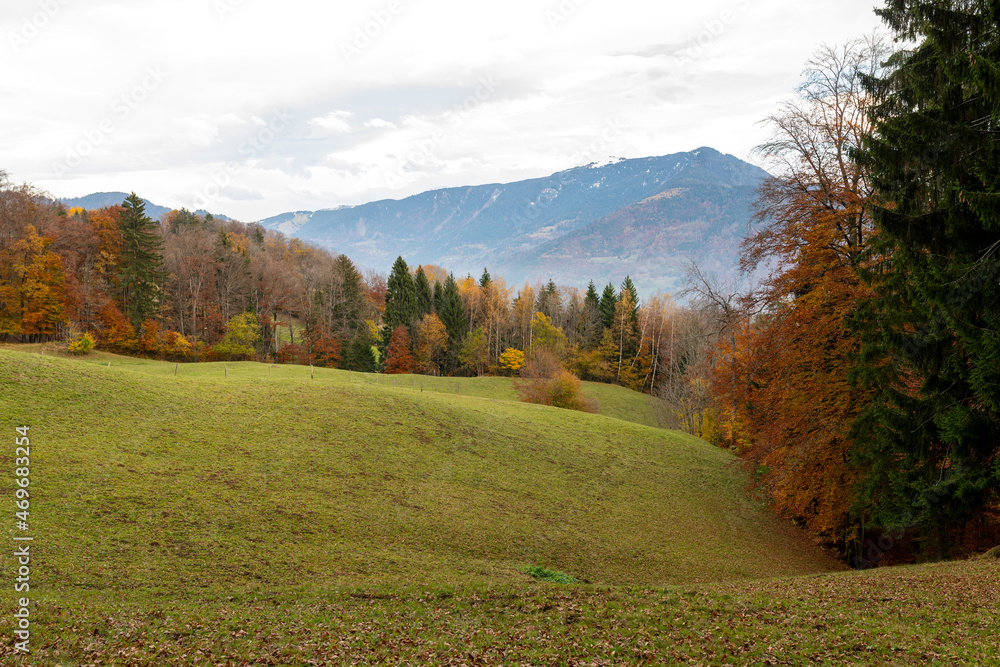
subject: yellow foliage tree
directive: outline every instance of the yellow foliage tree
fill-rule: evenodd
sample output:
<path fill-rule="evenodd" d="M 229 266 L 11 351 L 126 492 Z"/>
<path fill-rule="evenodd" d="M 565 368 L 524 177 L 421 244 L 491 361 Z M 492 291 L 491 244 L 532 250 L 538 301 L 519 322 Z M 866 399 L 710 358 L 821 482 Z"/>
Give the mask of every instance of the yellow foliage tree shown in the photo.
<path fill-rule="evenodd" d="M 511 375 L 516 375 L 525 364 L 525 356 L 523 351 L 513 348 L 508 348 L 500 355 L 499 362 L 500 368 Z"/>

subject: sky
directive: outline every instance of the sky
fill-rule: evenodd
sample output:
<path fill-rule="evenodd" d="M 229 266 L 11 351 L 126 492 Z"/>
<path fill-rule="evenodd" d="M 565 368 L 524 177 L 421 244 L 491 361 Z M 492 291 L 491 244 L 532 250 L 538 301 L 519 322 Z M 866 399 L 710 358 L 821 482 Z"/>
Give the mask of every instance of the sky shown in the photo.
<path fill-rule="evenodd" d="M 379 0 L 356 2 L 233 0 L 4 0 L 0 9 L 0 166 L 15 183 L 28 182 L 59 198 L 106 191 L 134 192 L 160 205 L 224 214 L 248 222 L 289 211 L 314 210 L 407 196 L 436 188 L 520 180 L 612 158 L 664 155 L 709 146 L 766 167 L 751 150 L 769 136 L 763 120 L 795 92 L 805 63 L 823 44 L 838 45 L 881 29 L 873 0 L 700 0 L 695 2 L 620 0 L 507 0 L 499 4 L 465 0 Z"/>

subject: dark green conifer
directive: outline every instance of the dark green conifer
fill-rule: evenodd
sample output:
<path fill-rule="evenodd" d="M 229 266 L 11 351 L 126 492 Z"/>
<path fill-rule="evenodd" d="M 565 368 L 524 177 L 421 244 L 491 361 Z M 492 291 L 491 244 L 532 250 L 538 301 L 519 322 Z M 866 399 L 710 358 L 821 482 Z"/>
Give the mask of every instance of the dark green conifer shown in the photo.
<path fill-rule="evenodd" d="M 167 274 L 163 267 L 162 242 L 157 224 L 145 214 L 144 203 L 135 193 L 131 193 L 122 204 L 123 210 L 118 220 L 122 238 L 122 250 L 120 258 L 118 277 L 119 294 L 124 313 L 137 329 L 146 318 L 154 318 L 158 314 L 160 297 Z"/>
<path fill-rule="evenodd" d="M 393 266 L 387 281 L 387 286 L 385 311 L 383 319 L 387 331 L 391 331 L 400 326 L 410 327 L 417 315 L 417 297 L 416 286 L 405 260 L 399 255 Z"/>
<path fill-rule="evenodd" d="M 603 328 L 612 328 L 614 320 L 615 308 L 618 300 L 617 293 L 613 284 L 609 283 L 604 289 L 599 303 L 602 320 L 602 324 Z"/>
<path fill-rule="evenodd" d="M 876 129 L 857 156 L 879 198 L 873 214 L 878 230 L 870 255 L 873 298 L 862 307 L 855 321 L 866 344 L 854 376 L 876 394 L 854 427 L 858 459 L 866 475 L 862 492 L 863 510 L 883 528 L 918 528 L 942 558 L 950 554 L 949 530 L 964 523 L 1000 489 L 1000 113 L 1000 16 L 995 2 L 958 0 L 889 0 L 879 13 L 899 37 L 918 41 L 917 47 L 896 53 L 883 75 L 868 78 L 865 86 L 880 100 L 873 115 Z"/>
<path fill-rule="evenodd" d="M 434 307 L 432 290 L 428 279 L 422 265 L 416 270 L 415 282 L 417 313 L 418 319 L 429 313 L 433 312 Z"/>

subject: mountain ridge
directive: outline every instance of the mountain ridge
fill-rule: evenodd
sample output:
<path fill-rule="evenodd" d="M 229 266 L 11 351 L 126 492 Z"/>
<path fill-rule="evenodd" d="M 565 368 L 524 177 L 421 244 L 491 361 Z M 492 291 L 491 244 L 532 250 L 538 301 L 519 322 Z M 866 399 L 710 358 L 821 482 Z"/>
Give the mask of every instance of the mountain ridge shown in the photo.
<path fill-rule="evenodd" d="M 439 264 L 460 274 L 477 274 L 484 266 L 514 284 L 558 277 L 564 283 L 583 288 L 589 280 L 618 282 L 626 275 L 647 277 L 643 291 L 676 289 L 686 261 L 710 260 L 711 268 L 728 275 L 736 270 L 739 243 L 749 228 L 752 201 L 759 183 L 769 175 L 762 169 L 708 147 L 657 157 L 618 159 L 603 164 L 593 163 L 533 179 L 430 190 L 401 199 L 383 199 L 355 206 L 283 213 L 259 221 L 267 227 L 345 254 L 362 265 L 384 271 L 398 255 L 412 264 Z M 643 229 L 638 239 L 654 243 L 653 247 L 622 246 L 610 256 L 608 239 L 625 230 L 617 225 L 630 217 Z M 707 257 L 699 248 L 713 248 L 713 257 Z M 657 271 L 658 258 L 662 258 L 666 273 Z"/>
<path fill-rule="evenodd" d="M 597 284 L 620 283 L 626 275 L 633 277 L 642 293 L 677 290 L 691 261 L 724 280 L 737 274 L 739 245 L 750 230 L 753 203 L 759 184 L 769 176 L 765 170 L 707 146 L 693 151 L 639 158 L 616 158 L 564 170 L 545 176 L 511 182 L 440 188 L 404 197 L 314 210 L 288 211 L 256 221 L 265 227 L 346 255 L 361 267 L 385 272 L 398 255 L 411 264 L 437 264 L 459 275 L 477 275 L 485 267 L 512 285 L 554 281 L 583 289 L 591 279 Z M 121 203 L 126 193 L 105 192 L 61 200 L 65 205 L 95 208 Z M 172 209 L 144 200 L 148 216 L 158 218 Z"/>

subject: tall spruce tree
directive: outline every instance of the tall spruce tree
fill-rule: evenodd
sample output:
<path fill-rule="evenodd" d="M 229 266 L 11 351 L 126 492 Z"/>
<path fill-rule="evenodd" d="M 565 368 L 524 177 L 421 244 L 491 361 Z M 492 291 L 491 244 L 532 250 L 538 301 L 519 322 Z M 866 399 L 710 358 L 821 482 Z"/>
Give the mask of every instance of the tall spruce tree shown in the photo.
<path fill-rule="evenodd" d="M 448 334 L 449 346 L 458 345 L 467 332 L 469 323 L 454 275 L 450 273 L 445 282 L 442 292 L 442 304 L 438 314 L 445 327 Z"/>
<path fill-rule="evenodd" d="M 145 214 L 143 201 L 133 192 L 124 200 L 118 222 L 122 240 L 118 277 L 119 295 L 124 312 L 134 327 L 138 328 L 144 320 L 155 316 L 159 309 L 159 300 L 167 274 L 163 267 L 162 243 L 157 224 Z"/>
<path fill-rule="evenodd" d="M 416 285 L 405 260 L 400 255 L 395 262 L 387 281 L 387 290 L 385 299 L 386 305 L 383 319 L 388 331 L 392 331 L 399 326 L 410 326 L 417 316 L 417 296 Z"/>
<path fill-rule="evenodd" d="M 345 255 L 341 254 L 336 257 L 333 270 L 339 279 L 341 288 L 338 300 L 333 304 L 332 317 L 334 324 L 334 333 L 343 339 L 350 339 L 364 324 L 364 313 L 365 301 L 364 288 L 362 284 L 363 278 L 352 261 Z"/>
<path fill-rule="evenodd" d="M 618 299 L 614 285 L 610 282 L 604 289 L 600 301 L 600 309 L 603 327 L 609 329 L 613 327 L 615 313 L 615 309 Z"/>
<path fill-rule="evenodd" d="M 1000 489 L 1000 24 L 998 3 L 981 0 L 889 0 L 879 13 L 899 38 L 918 41 L 916 48 L 899 52 L 889 61 L 887 74 L 868 78 L 866 88 L 880 99 L 873 116 L 875 130 L 858 155 L 880 199 L 873 213 L 878 230 L 870 255 L 872 281 L 878 295 L 864 305 L 855 321 L 866 344 L 854 376 L 864 385 L 875 389 L 875 398 L 854 426 L 858 460 L 867 476 L 861 495 L 868 513 L 882 527 L 896 529 L 916 528 L 941 558 L 950 555 L 950 530 L 967 522 Z"/>
<path fill-rule="evenodd" d="M 600 300 L 593 281 L 590 280 L 584 299 L 584 307 L 582 317 L 582 343 L 585 349 L 590 350 L 595 349 L 600 343 L 603 331 L 603 319 L 600 308 Z"/>
<path fill-rule="evenodd" d="M 443 299 L 443 283 L 439 280 L 435 280 L 433 287 L 433 311 L 436 313 L 440 313 L 442 309 Z"/>
<path fill-rule="evenodd" d="M 631 313 L 631 317 L 633 324 L 637 324 L 638 322 L 639 300 L 637 290 L 631 278 L 627 275 L 621 286 L 620 293 L 620 297 L 622 296 L 622 292 L 627 291 L 631 294 L 632 304 Z"/>
<path fill-rule="evenodd" d="M 433 295 L 432 290 L 426 274 L 422 266 L 419 266 L 414 277 L 416 295 L 417 317 L 419 318 L 434 311 Z"/>

